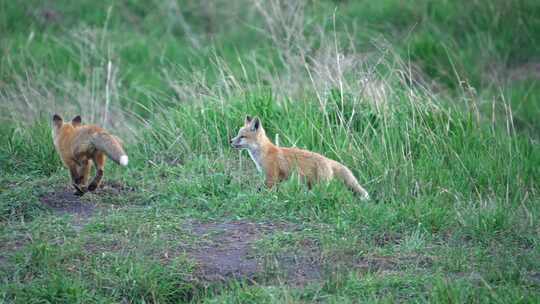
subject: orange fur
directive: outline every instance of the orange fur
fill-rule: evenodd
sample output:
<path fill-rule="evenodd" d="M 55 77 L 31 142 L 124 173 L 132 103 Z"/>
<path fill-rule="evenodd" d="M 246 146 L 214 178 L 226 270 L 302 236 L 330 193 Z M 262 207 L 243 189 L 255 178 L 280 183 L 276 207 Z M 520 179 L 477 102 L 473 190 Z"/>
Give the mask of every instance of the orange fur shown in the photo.
<path fill-rule="evenodd" d="M 300 176 L 307 184 L 310 189 L 315 183 L 322 182 L 328 182 L 334 178 L 336 178 L 344 182 L 347 187 L 365 199 L 369 197 L 368 193 L 358 182 L 352 173 L 347 167 L 336 161 L 327 158 L 317 153 L 295 148 L 281 148 L 274 145 L 266 135 L 261 123 L 257 117 L 253 119 L 247 116 L 243 127 L 239 131 L 237 136 L 231 140 L 232 146 L 239 149 L 247 149 L 257 168 L 265 174 L 266 182 L 266 186 L 271 188 L 276 184 L 288 178 L 293 171 L 297 171 Z"/>
<path fill-rule="evenodd" d="M 81 195 L 88 191 L 94 191 L 101 183 L 104 173 L 105 160 L 107 156 L 116 162 L 123 165 L 127 165 L 128 159 L 118 139 L 111 135 L 105 130 L 95 125 L 83 125 L 80 116 L 75 117 L 71 122 L 65 123 L 61 117 L 55 114 L 53 118 L 53 139 L 55 147 L 64 164 L 69 170 L 73 185 L 76 190 L 76 194 Z M 96 168 L 96 175 L 86 188 L 92 163 Z"/>

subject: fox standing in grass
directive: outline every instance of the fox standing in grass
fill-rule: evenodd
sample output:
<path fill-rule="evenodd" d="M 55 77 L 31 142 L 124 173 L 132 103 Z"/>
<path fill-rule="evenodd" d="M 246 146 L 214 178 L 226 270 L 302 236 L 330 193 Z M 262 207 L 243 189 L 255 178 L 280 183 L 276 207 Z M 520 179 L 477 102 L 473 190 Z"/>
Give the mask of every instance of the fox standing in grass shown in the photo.
<path fill-rule="evenodd" d="M 103 129 L 95 125 L 82 125 L 81 116 L 74 117 L 71 122 L 65 123 L 59 115 L 55 114 L 53 117 L 53 137 L 54 145 L 64 164 L 69 169 L 73 185 L 76 190 L 75 194 L 80 196 L 89 191 L 94 191 L 99 186 L 104 174 L 105 161 L 107 156 L 117 163 L 123 166 L 127 166 L 128 162 L 128 157 L 120 144 L 120 140 Z M 90 184 L 86 186 L 92 163 L 96 168 L 96 175 Z"/>
<path fill-rule="evenodd" d="M 334 178 L 336 178 L 344 182 L 347 187 L 364 199 L 369 199 L 368 192 L 360 185 L 352 173 L 347 167 L 336 161 L 327 158 L 317 153 L 295 148 L 281 148 L 274 145 L 266 135 L 259 118 L 255 117 L 253 120 L 250 116 L 246 116 L 244 125 L 239 131 L 237 136 L 230 141 L 231 145 L 235 148 L 240 149 L 247 149 L 257 168 L 260 172 L 264 172 L 266 179 L 266 187 L 272 188 L 275 184 L 288 178 L 293 170 L 297 171 L 302 179 L 306 181 L 309 189 L 317 182 L 328 182 Z"/>

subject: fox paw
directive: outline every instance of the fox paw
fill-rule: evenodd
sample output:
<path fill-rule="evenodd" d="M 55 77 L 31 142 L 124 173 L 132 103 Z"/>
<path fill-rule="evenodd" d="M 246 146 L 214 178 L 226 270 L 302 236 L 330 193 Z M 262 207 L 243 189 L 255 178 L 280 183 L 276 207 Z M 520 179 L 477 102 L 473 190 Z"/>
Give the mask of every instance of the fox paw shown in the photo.
<path fill-rule="evenodd" d="M 86 192 L 86 189 L 85 188 L 78 185 L 77 184 L 73 184 L 73 186 L 76 190 L 74 194 L 75 195 L 79 196 L 83 196 Z"/>
<path fill-rule="evenodd" d="M 91 192 L 96 190 L 98 187 L 98 185 L 93 183 L 88 186 L 88 191 L 92 191 Z"/>

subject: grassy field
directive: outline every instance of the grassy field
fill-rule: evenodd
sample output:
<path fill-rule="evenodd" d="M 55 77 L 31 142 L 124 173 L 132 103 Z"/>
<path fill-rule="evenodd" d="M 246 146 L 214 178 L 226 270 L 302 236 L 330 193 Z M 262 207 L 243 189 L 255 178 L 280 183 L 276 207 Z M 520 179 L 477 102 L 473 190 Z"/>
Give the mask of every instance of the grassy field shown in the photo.
<path fill-rule="evenodd" d="M 276 1 L 243 0 L 189 1 L 14 1 L 0 0 L 0 189 L 0 303 L 299 303 L 416 302 L 461 303 L 540 303 L 540 146 L 540 3 L 534 0 L 492 1 Z M 228 146 L 247 114 L 259 116 L 269 136 L 283 146 L 295 146 L 315 151 L 348 165 L 373 197 L 364 203 L 337 182 L 307 190 L 295 176 L 275 190 L 257 190 L 264 182 L 248 155 Z M 125 169 L 111 163 L 106 167 L 104 187 L 81 198 L 74 196 L 67 172 L 53 148 L 50 119 L 55 112 L 69 118 L 81 114 L 84 122 L 101 124 L 123 139 L 131 162 Z"/>

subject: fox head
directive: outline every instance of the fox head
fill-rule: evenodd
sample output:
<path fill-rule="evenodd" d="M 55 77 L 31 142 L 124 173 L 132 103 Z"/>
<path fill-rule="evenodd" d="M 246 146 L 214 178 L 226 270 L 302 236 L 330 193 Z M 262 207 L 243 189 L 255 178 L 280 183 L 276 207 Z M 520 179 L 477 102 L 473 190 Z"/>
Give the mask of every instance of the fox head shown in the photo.
<path fill-rule="evenodd" d="M 79 115 L 75 116 L 71 121 L 72 122 L 65 123 L 63 119 L 60 115 L 56 114 L 54 114 L 52 121 L 53 122 L 53 126 L 52 130 L 53 140 L 57 140 L 55 139 L 61 134 L 67 130 L 70 130 L 80 126 L 82 122 L 81 116 Z"/>
<path fill-rule="evenodd" d="M 265 138 L 265 132 L 260 121 L 258 117 L 252 119 L 250 116 L 246 116 L 244 126 L 240 128 L 237 136 L 230 140 L 232 146 L 237 149 L 253 149 L 257 148 L 261 140 Z"/>

